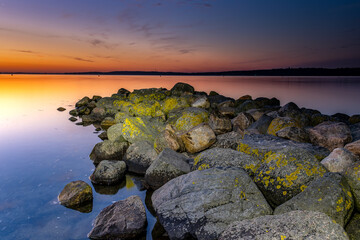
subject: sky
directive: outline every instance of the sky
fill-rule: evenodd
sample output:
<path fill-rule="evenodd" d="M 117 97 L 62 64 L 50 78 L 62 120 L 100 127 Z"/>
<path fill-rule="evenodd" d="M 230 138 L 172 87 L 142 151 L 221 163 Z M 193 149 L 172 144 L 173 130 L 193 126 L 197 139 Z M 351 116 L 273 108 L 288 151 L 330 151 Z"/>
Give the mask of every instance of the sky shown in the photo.
<path fill-rule="evenodd" d="M 111 0 L 0 0 L 0 72 L 71 72 L 94 71 L 175 71 L 188 72 L 221 71 L 302 67 L 360 67 L 360 0 L 278 0 L 274 1 L 262 0 Z"/>

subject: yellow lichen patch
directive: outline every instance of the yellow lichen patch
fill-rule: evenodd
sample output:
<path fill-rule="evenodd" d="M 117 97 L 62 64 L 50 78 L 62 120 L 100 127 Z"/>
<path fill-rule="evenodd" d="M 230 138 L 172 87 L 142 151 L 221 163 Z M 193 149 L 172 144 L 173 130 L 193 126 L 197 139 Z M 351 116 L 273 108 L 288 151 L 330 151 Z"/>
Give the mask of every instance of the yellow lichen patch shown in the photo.
<path fill-rule="evenodd" d="M 352 198 L 352 193 L 349 191 L 347 191 L 347 195 L 351 198 Z"/>
<path fill-rule="evenodd" d="M 281 185 L 277 185 L 276 188 L 279 189 L 281 188 Z"/>
<path fill-rule="evenodd" d="M 284 196 L 287 195 L 287 191 L 283 191 L 283 194 Z"/>
<path fill-rule="evenodd" d="M 193 184 L 195 184 L 194 180 L 192 183 Z"/>
<path fill-rule="evenodd" d="M 352 203 L 352 201 L 350 200 L 346 200 L 345 203 L 345 209 L 347 210 L 351 209 Z"/>
<path fill-rule="evenodd" d="M 308 187 L 306 185 L 302 185 L 300 188 L 301 191 L 303 191 Z"/>
<path fill-rule="evenodd" d="M 170 97 L 166 99 L 165 99 L 162 105 L 162 111 L 167 114 L 172 110 L 180 108 L 183 108 L 190 107 L 190 105 L 187 100 L 187 99 L 179 97 Z"/>
<path fill-rule="evenodd" d="M 198 170 L 202 170 L 210 168 L 209 164 L 201 164 L 198 168 Z"/>
<path fill-rule="evenodd" d="M 334 220 L 331 221 L 336 224 L 337 222 Z"/>
<path fill-rule="evenodd" d="M 246 197 L 245 192 L 241 191 L 239 196 L 241 197 L 239 198 L 246 200 Z"/>
<path fill-rule="evenodd" d="M 319 198 L 318 200 L 319 202 L 322 201 L 322 198 Z"/>
<path fill-rule="evenodd" d="M 344 199 L 343 201 L 343 197 L 341 197 L 337 202 L 337 204 L 339 204 L 343 203 Z"/>
<path fill-rule="evenodd" d="M 155 117 L 156 114 L 159 109 L 160 111 L 161 106 L 159 102 L 158 103 L 157 101 L 150 104 L 151 103 L 142 102 L 134 105 L 132 111 L 130 112 L 136 116 L 140 116 Z"/>
<path fill-rule="evenodd" d="M 268 134 L 276 136 L 276 132 L 287 127 L 300 127 L 300 126 L 294 119 L 279 117 L 274 119 L 273 119 L 268 128 L 267 132 Z"/>
<path fill-rule="evenodd" d="M 187 131 L 196 126 L 200 124 L 208 121 L 208 114 L 207 112 L 195 113 L 188 112 L 184 112 L 180 118 L 179 117 L 175 123 L 175 125 L 176 129 L 180 131 Z"/>
<path fill-rule="evenodd" d="M 285 235 L 281 235 L 281 240 L 283 240 L 287 238 Z"/>

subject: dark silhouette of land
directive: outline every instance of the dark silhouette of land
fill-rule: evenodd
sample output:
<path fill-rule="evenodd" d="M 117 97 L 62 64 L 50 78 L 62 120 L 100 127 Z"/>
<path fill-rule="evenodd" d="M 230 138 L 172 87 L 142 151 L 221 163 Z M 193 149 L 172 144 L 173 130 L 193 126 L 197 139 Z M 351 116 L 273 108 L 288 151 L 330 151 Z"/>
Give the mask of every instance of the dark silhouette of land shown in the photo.
<path fill-rule="evenodd" d="M 172 76 L 360 76 L 360 68 L 337 68 L 333 69 L 327 68 L 283 68 L 281 69 L 252 70 L 238 71 L 210 72 L 193 72 L 189 73 L 185 72 L 169 72 L 147 71 L 123 71 L 101 72 L 76 72 L 54 73 L 39 72 L 35 73 L 19 72 L 0 72 L 0 74 L 50 74 L 55 75 L 59 74 L 70 75 L 149 75 Z"/>

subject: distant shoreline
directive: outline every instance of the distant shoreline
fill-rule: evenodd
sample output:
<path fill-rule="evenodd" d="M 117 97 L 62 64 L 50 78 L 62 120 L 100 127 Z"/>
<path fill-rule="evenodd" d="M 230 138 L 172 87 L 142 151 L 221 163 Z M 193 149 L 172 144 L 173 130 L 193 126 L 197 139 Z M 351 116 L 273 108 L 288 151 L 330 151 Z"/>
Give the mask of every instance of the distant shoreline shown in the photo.
<path fill-rule="evenodd" d="M 0 74 L 27 74 L 32 75 L 36 74 L 49 75 L 137 75 L 158 76 L 156 75 L 165 76 L 360 76 L 360 68 L 338 68 L 334 69 L 326 68 L 287 68 L 285 69 L 278 69 L 235 71 L 211 72 L 193 72 L 189 73 L 185 72 L 169 72 L 147 71 L 122 71 L 100 72 L 76 72 L 54 73 L 38 72 L 34 73 L 26 72 L 0 72 Z"/>

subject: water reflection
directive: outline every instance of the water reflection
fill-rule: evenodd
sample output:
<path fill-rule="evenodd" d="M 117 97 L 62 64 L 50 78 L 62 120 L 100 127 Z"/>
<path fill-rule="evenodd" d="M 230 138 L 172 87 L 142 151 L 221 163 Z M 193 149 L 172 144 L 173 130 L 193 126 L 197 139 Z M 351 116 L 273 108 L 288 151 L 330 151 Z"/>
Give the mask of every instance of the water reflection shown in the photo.
<path fill-rule="evenodd" d="M 101 185 L 93 184 L 94 189 L 97 193 L 107 195 L 113 195 L 117 194 L 119 190 L 125 187 L 126 183 L 126 181 L 122 181 L 122 182 L 116 185 L 110 185 L 112 186 L 105 185 Z"/>
<path fill-rule="evenodd" d="M 67 207 L 67 208 L 78 211 L 82 213 L 88 213 L 92 212 L 93 206 L 93 201 L 90 201 L 84 204 L 85 205 L 71 207 Z"/>

